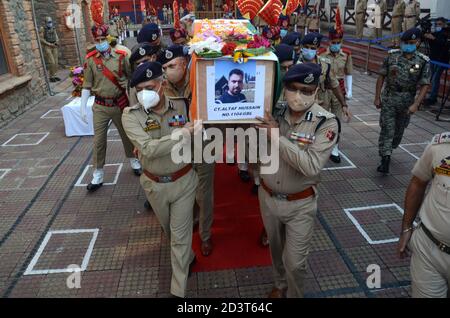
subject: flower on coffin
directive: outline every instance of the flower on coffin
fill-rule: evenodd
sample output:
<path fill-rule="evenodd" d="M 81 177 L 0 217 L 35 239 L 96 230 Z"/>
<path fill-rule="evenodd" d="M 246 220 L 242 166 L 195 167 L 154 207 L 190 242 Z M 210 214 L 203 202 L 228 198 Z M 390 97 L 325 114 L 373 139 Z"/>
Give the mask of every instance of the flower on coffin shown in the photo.
<path fill-rule="evenodd" d="M 270 42 L 265 38 L 261 36 L 255 35 L 253 41 L 250 41 L 247 45 L 248 48 L 258 48 L 262 47 L 266 48 L 270 48 L 271 46 Z"/>
<path fill-rule="evenodd" d="M 234 52 L 237 47 L 237 45 L 235 43 L 231 42 L 227 43 L 226 42 L 221 51 L 224 56 L 229 55 L 233 55 Z"/>
<path fill-rule="evenodd" d="M 219 40 L 215 37 L 211 36 L 202 41 L 198 41 L 200 42 L 193 43 L 190 45 L 189 54 L 193 54 L 194 52 L 198 54 L 204 53 L 207 52 L 211 52 L 211 51 L 220 53 L 224 45 L 224 43 L 217 41 Z"/>

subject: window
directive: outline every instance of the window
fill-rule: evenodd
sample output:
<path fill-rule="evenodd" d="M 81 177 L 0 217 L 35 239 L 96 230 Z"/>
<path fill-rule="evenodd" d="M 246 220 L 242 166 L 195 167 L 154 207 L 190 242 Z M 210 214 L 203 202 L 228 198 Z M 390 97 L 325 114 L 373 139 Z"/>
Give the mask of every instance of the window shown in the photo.
<path fill-rule="evenodd" d="M 4 41 L 2 31 L 2 27 L 0 24 L 0 76 L 5 74 L 9 73 L 9 70 L 7 57 L 6 55 Z"/>
<path fill-rule="evenodd" d="M 353 0 L 347 0 L 346 7 L 349 8 L 354 8 L 355 6 L 355 2 L 357 1 Z"/>

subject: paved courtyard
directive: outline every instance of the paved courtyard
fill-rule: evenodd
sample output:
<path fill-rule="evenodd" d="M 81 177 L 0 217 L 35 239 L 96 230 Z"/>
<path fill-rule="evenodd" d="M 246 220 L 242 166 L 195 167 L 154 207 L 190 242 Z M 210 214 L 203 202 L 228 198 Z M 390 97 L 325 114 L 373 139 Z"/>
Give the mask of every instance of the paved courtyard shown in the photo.
<path fill-rule="evenodd" d="M 0 296 L 5 297 L 168 297 L 171 273 L 169 246 L 153 213 L 143 208 L 145 196 L 126 159 L 116 130 L 112 126 L 109 135 L 105 186 L 93 195 L 86 192 L 85 184 L 90 182 L 93 137 L 65 137 L 63 120 L 59 109 L 70 100 L 70 84 L 67 80 L 54 88 L 58 94 L 45 100 L 0 131 Z M 413 117 L 400 148 L 393 155 L 390 176 L 381 177 L 376 171 L 379 160 L 377 147 L 379 130 L 378 113 L 372 104 L 376 78 L 355 72 L 354 87 L 354 99 L 349 103 L 355 117 L 351 123 L 343 125 L 341 149 L 344 160 L 340 165 L 329 164 L 324 171 L 320 188 L 319 209 L 310 257 L 306 288 L 306 297 L 410 297 L 409 259 L 399 260 L 396 254 L 396 239 L 402 216 L 403 200 L 412 167 L 434 134 L 450 130 L 450 123 L 436 122 L 434 113 L 422 111 Z M 272 289 L 271 267 L 253 267 L 223 271 L 194 273 L 189 280 L 188 297 L 264 297 Z M 81 264 L 86 270 L 81 273 L 81 288 L 68 289 L 66 281 L 70 274 L 62 272 L 71 264 Z M 366 284 L 367 269 L 372 263 L 381 267 L 381 289 L 369 289 Z M 450 117 L 448 112 L 441 117 Z"/>

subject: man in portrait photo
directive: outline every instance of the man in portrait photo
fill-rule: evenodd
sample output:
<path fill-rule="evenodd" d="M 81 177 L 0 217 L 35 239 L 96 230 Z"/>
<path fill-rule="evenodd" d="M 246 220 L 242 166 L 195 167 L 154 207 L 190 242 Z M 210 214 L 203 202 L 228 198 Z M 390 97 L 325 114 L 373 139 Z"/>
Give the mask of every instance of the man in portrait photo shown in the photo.
<path fill-rule="evenodd" d="M 246 103 L 247 101 L 245 95 L 241 93 L 243 89 L 244 85 L 244 72 L 239 69 L 233 69 L 229 74 L 228 85 L 228 89 L 215 103 Z"/>

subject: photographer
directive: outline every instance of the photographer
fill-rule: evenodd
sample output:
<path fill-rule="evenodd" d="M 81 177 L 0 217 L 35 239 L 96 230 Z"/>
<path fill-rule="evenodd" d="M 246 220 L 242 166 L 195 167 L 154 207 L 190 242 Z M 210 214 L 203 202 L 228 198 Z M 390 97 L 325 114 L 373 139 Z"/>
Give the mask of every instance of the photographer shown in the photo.
<path fill-rule="evenodd" d="M 449 47 L 448 40 L 447 23 L 447 19 L 442 17 L 437 19 L 436 24 L 435 33 L 427 33 L 423 36 L 428 43 L 430 48 L 430 60 L 445 63 L 449 63 Z M 438 94 L 440 85 L 440 79 L 442 74 L 444 70 L 444 67 L 433 64 L 431 64 L 432 78 L 432 89 L 430 94 L 427 100 L 425 101 L 425 105 L 428 106 L 434 105 L 437 101 Z"/>

